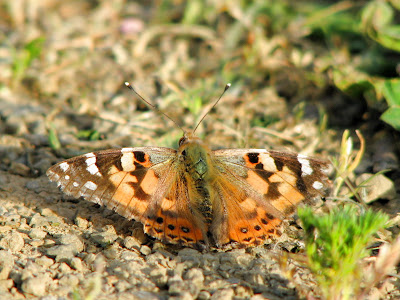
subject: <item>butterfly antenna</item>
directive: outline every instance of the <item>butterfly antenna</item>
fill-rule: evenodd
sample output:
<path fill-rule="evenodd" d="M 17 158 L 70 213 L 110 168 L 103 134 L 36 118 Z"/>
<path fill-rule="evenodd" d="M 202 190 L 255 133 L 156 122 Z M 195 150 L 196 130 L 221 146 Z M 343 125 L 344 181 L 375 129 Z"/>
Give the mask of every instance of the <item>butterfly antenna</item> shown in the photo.
<path fill-rule="evenodd" d="M 209 113 L 218 103 L 221 99 L 227 90 L 230 88 L 231 84 L 229 83 L 225 86 L 224 90 L 221 94 L 218 99 L 213 105 L 204 115 L 201 119 L 196 126 L 193 131 L 193 134 L 197 129 L 200 124 L 201 124 L 204 119 Z"/>
<path fill-rule="evenodd" d="M 182 127 L 174 120 L 165 113 L 159 109 L 151 103 L 142 97 L 132 86 L 129 82 L 125 82 L 125 85 L 132 91 L 143 101 L 149 106 L 153 109 L 158 113 L 161 114 L 170 120 L 179 128 L 183 131 L 184 131 Z"/>

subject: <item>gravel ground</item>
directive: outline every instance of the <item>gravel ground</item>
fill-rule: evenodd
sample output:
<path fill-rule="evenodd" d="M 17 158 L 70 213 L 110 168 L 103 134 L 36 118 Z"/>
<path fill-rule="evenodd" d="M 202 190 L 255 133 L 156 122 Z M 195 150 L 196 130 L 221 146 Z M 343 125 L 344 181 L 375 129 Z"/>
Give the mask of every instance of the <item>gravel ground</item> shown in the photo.
<path fill-rule="evenodd" d="M 179 124 L 191 128 L 218 96 L 227 82 L 234 83 L 219 104 L 196 131 L 215 148 L 243 147 L 285 149 L 326 158 L 339 156 L 342 131 L 361 128 L 367 143 L 364 159 L 357 169 L 357 175 L 392 169 L 375 185 L 373 205 L 394 217 L 400 213 L 399 135 L 381 123 L 374 109 L 366 109 L 365 99 L 351 99 L 329 83 L 330 68 L 324 60 L 332 55 L 331 50 L 314 44 L 296 18 L 287 25 L 277 24 L 265 14 L 253 15 L 252 9 L 241 11 L 239 0 L 226 7 L 216 4 L 206 8 L 199 24 L 184 20 L 184 1 L 172 1 L 169 6 L 162 1 L 56 1 L 5 0 L 0 5 L 0 158 L 0 299 L 210 299 L 318 299 L 317 287 L 308 270 L 298 262 L 286 258 L 287 254 L 302 252 L 301 229 L 296 222 L 288 222 L 281 238 L 258 248 L 224 251 L 215 249 L 202 253 L 192 249 L 161 244 L 145 235 L 141 225 L 91 203 L 64 195 L 45 175 L 47 168 L 61 160 L 87 152 L 115 147 L 152 146 L 176 147 L 182 131 L 150 109 L 127 90 L 123 83 L 132 79 L 136 88 L 157 107 L 165 111 Z M 399 281 L 394 276 L 376 289 L 375 298 L 400 299 Z M 50 148 L 49 136 L 52 131 L 59 138 L 61 149 Z M 343 54 L 341 47 L 338 59 L 346 66 L 358 60 Z M 389 240 L 400 232 L 397 222 L 383 239 Z M 36 51 L 31 41 L 37 41 L 40 54 L 26 64 L 26 59 Z"/>
<path fill-rule="evenodd" d="M 35 179 L 22 177 L 5 172 L 0 172 L 1 189 L 0 194 L 1 223 L 0 232 L 0 288 L 0 299 L 12 298 L 17 299 L 44 297 L 43 299 L 62 299 L 70 297 L 73 292 L 83 296 L 92 294 L 101 299 L 165 299 L 170 296 L 174 299 L 232 299 L 233 295 L 239 299 L 298 299 L 298 294 L 293 283 L 289 283 L 285 278 L 276 259 L 279 250 L 259 247 L 247 251 L 243 249 L 226 252 L 211 251 L 206 253 L 201 253 L 193 249 L 165 246 L 144 236 L 141 226 L 136 226 L 113 213 L 86 202 L 66 198 L 42 176 Z M 303 269 L 295 267 L 299 282 L 308 282 L 312 290 L 309 275 Z"/>

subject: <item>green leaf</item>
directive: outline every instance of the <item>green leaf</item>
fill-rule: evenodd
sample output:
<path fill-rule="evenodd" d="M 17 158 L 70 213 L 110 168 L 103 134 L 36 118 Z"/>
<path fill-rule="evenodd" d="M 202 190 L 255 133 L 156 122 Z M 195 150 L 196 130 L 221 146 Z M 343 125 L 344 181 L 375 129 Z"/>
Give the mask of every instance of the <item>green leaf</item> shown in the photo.
<path fill-rule="evenodd" d="M 400 131 L 400 107 L 392 107 L 387 110 L 381 115 L 381 119 L 385 122 L 392 126 L 392 127 L 398 131 Z"/>
<path fill-rule="evenodd" d="M 57 150 L 61 148 L 61 144 L 58 138 L 57 133 L 55 127 L 53 123 L 51 123 L 50 126 L 49 130 L 48 139 L 50 146 L 53 150 Z"/>

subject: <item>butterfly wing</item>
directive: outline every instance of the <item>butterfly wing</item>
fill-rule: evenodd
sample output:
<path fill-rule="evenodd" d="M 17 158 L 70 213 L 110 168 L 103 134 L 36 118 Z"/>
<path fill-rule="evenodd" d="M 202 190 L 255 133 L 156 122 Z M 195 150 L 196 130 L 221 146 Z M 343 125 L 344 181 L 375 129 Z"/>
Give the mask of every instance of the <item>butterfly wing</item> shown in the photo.
<path fill-rule="evenodd" d="M 87 200 L 104 206 L 129 219 L 134 219 L 143 223 L 145 232 L 166 242 L 190 245 L 207 243 L 204 227 L 201 222 L 201 218 L 197 219 L 191 211 L 187 185 L 182 184 L 182 175 L 177 162 L 176 150 L 159 147 L 139 147 L 108 150 L 90 153 L 72 158 L 52 166 L 47 172 L 49 179 L 56 182 L 66 194 L 71 195 L 77 198 L 82 196 Z"/>
<path fill-rule="evenodd" d="M 254 149 L 229 149 L 213 151 L 216 168 L 221 174 L 214 184 L 214 188 L 220 199 L 221 208 L 216 207 L 217 216 L 221 216 L 219 212 L 226 211 L 224 217 L 215 218 L 211 227 L 215 240 L 221 245 L 234 242 L 240 246 L 248 246 L 260 244 L 268 237 L 280 235 L 279 226 L 284 218 L 294 212 L 297 205 L 301 202 L 324 194 L 324 188 L 330 183 L 324 171 L 328 166 L 327 162 L 292 153 Z"/>

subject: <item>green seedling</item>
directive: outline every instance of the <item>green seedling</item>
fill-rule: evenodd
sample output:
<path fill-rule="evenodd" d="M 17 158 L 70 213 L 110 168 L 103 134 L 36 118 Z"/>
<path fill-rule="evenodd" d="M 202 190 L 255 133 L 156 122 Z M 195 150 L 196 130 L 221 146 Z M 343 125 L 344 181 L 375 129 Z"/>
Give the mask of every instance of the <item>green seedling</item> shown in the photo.
<path fill-rule="evenodd" d="M 363 259 L 370 255 L 370 251 L 367 247 L 372 244 L 374 235 L 380 230 L 384 228 L 388 220 L 388 216 L 382 213 L 376 212 L 369 209 L 360 211 L 357 207 L 348 205 L 342 208 L 339 207 L 335 208 L 329 213 L 322 215 L 315 214 L 309 206 L 298 210 L 298 214 L 303 226 L 305 233 L 307 264 L 314 276 L 324 298 L 329 300 L 348 299 L 357 299 L 357 296 L 364 293 L 363 288 L 364 279 L 363 268 Z"/>

